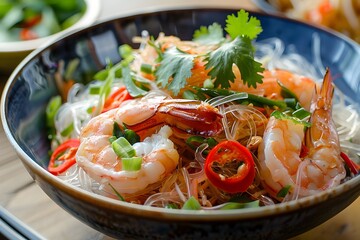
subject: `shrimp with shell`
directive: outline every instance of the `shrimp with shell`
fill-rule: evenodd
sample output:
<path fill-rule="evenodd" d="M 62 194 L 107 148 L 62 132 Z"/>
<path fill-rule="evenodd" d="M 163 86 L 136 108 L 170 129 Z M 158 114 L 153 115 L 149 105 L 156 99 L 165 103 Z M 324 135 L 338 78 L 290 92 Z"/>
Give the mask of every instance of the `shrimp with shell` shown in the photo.
<path fill-rule="evenodd" d="M 216 108 L 212 107 L 208 104 L 199 101 L 174 99 L 167 99 L 163 96 L 156 97 L 144 97 L 140 99 L 129 100 L 118 108 L 109 111 L 92 118 L 82 131 L 80 137 L 81 142 L 76 155 L 78 165 L 93 179 L 101 184 L 106 192 L 113 193 L 112 187 L 120 194 L 131 194 L 136 195 L 151 185 L 158 183 L 175 170 L 179 162 L 179 154 L 174 144 L 169 138 L 175 131 L 206 136 L 214 135 L 222 131 L 221 122 L 221 116 Z M 140 170 L 132 171 L 124 170 L 122 164 L 122 159 L 114 151 L 109 140 L 113 133 L 114 125 L 114 121 L 121 126 L 125 125 L 128 128 L 140 134 L 142 140 L 132 145 L 137 157 L 141 157 L 142 161 Z"/>
<path fill-rule="evenodd" d="M 296 123 L 289 119 L 278 119 L 273 116 L 270 118 L 263 137 L 263 141 L 259 148 L 259 170 L 264 185 L 274 198 L 284 188 L 289 188 L 287 199 L 294 199 L 311 195 L 339 185 L 346 175 L 344 164 L 340 155 L 341 151 L 338 137 L 331 113 L 332 107 L 332 99 L 334 88 L 332 84 L 332 80 L 329 72 L 326 72 L 322 86 L 319 92 L 315 92 L 311 107 L 311 115 L 310 120 L 311 126 L 304 131 L 304 125 Z"/>
<path fill-rule="evenodd" d="M 311 103 L 314 87 L 315 89 L 316 84 L 313 80 L 307 77 L 290 72 L 290 71 L 278 69 L 270 70 L 266 70 L 262 73 L 263 75 L 262 83 L 258 84 L 256 88 L 250 87 L 243 84 L 241 79 L 241 75 L 238 69 L 234 67 L 233 71 L 237 77 L 234 83 L 232 84 L 231 89 L 237 91 L 242 91 L 262 96 L 267 98 L 276 100 L 283 99 L 282 90 L 284 87 L 292 91 L 295 96 L 301 105 L 303 107 L 309 111 Z"/>

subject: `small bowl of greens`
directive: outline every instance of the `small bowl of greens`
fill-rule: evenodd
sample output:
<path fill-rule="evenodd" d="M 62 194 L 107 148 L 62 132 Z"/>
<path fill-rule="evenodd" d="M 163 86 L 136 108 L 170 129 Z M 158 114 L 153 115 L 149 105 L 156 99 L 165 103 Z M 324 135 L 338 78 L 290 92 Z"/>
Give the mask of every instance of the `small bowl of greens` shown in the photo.
<path fill-rule="evenodd" d="M 45 42 L 61 34 L 63 34 L 77 28 L 85 27 L 93 23 L 97 18 L 100 8 L 100 1 L 96 0 L 64 0 L 60 1 L 50 0 L 35 0 L 31 1 L 19 0 L 0 0 L 0 73 L 10 73 L 22 59 L 29 53 Z"/>

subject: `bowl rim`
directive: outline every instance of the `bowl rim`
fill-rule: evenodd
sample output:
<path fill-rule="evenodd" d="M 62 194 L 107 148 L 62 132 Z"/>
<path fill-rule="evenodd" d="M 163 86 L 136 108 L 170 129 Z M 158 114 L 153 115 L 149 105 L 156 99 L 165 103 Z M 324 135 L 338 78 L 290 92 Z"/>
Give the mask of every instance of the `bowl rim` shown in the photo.
<path fill-rule="evenodd" d="M 85 28 L 72 30 L 48 42 L 28 55 L 16 68 L 11 75 L 4 88 L 1 100 L 1 118 L 5 134 L 17 153 L 22 162 L 32 171 L 31 175 L 35 181 L 43 180 L 61 191 L 89 204 L 93 204 L 125 214 L 164 221 L 168 220 L 185 221 L 193 221 L 212 222 L 222 220 L 231 221 L 238 220 L 253 219 L 261 217 L 272 216 L 293 212 L 298 210 L 322 203 L 327 199 L 336 197 L 344 191 L 360 184 L 360 177 L 357 176 L 334 188 L 326 190 L 315 195 L 306 197 L 293 201 L 257 208 L 226 210 L 209 211 L 197 210 L 182 210 L 158 208 L 124 202 L 89 192 L 66 183 L 57 177 L 53 175 L 36 163 L 20 148 L 11 132 L 6 118 L 5 105 L 9 91 L 15 80 L 21 73 L 28 62 L 46 50 L 65 38 L 100 27 L 102 25 L 110 24 L 114 21 L 121 19 L 130 19 L 139 16 L 143 16 L 168 12 L 192 10 L 199 11 L 238 11 L 232 7 L 191 6 L 191 8 L 182 6 L 180 7 L 161 8 L 151 12 L 142 12 L 130 13 L 104 20 Z M 277 15 L 247 10 L 251 13 L 268 17 L 282 19 L 300 24 L 306 25 L 311 28 L 316 28 L 331 34 L 348 42 L 360 55 L 360 46 L 352 40 L 341 34 L 331 30 L 296 20 Z"/>
<path fill-rule="evenodd" d="M 84 0 L 86 6 L 86 10 L 83 15 L 76 23 L 69 27 L 59 32 L 55 33 L 51 35 L 36 39 L 24 41 L 0 42 L 0 52 L 8 53 L 11 52 L 25 52 L 34 50 L 42 45 L 46 45 L 47 42 L 50 42 L 62 35 L 73 31 L 79 29 L 89 26 L 94 23 L 97 19 L 99 15 L 101 8 L 101 0 Z"/>

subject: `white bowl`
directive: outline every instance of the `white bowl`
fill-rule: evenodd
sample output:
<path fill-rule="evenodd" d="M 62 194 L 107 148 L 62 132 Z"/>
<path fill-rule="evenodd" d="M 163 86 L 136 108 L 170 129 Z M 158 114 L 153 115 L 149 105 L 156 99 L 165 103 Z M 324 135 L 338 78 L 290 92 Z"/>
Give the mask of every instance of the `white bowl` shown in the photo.
<path fill-rule="evenodd" d="M 17 66 L 20 61 L 32 51 L 49 41 L 53 40 L 61 35 L 72 31 L 75 29 L 80 29 L 88 26 L 94 23 L 99 15 L 101 4 L 101 0 L 84 0 L 86 4 L 86 10 L 82 18 L 73 25 L 68 28 L 49 36 L 32 40 L 11 42 L 0 42 L 0 73 L 9 73 Z"/>

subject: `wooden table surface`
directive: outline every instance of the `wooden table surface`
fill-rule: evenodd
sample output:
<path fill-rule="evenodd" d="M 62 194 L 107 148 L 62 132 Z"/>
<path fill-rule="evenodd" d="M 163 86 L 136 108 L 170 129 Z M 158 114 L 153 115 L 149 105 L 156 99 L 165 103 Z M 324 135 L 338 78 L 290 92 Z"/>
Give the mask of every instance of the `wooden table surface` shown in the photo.
<path fill-rule="evenodd" d="M 70 239 L 74 240 L 81 239 L 112 239 L 87 226 L 73 217 L 58 206 L 49 198 L 31 178 L 21 163 L 12 147 L 8 141 L 1 125 L 0 130 L 0 186 L 1 191 L 0 200 L 0 205 L 25 224 L 45 238 L 54 240 L 61 239 Z M 360 239 L 360 222 L 358 219 L 360 215 L 360 198 L 351 205 L 336 216 L 319 226 L 308 232 L 291 239 L 294 240 L 341 239 L 345 240 Z M 180 1 L 176 0 L 134 0 L 130 1 L 116 0 L 103 0 L 103 6 L 100 14 L 99 19 L 109 18 L 121 14 L 128 14 L 133 12 L 146 11 L 151 11 L 158 8 L 165 8 L 171 5 L 177 6 L 194 4 L 194 0 L 184 0 Z M 238 8 L 243 7 L 252 10 L 257 10 L 250 0 L 198 0 L 195 5 L 203 4 L 216 6 L 225 5 L 234 6 Z M 1 93 L 7 77 L 3 76 L 0 80 L 0 87 Z"/>

